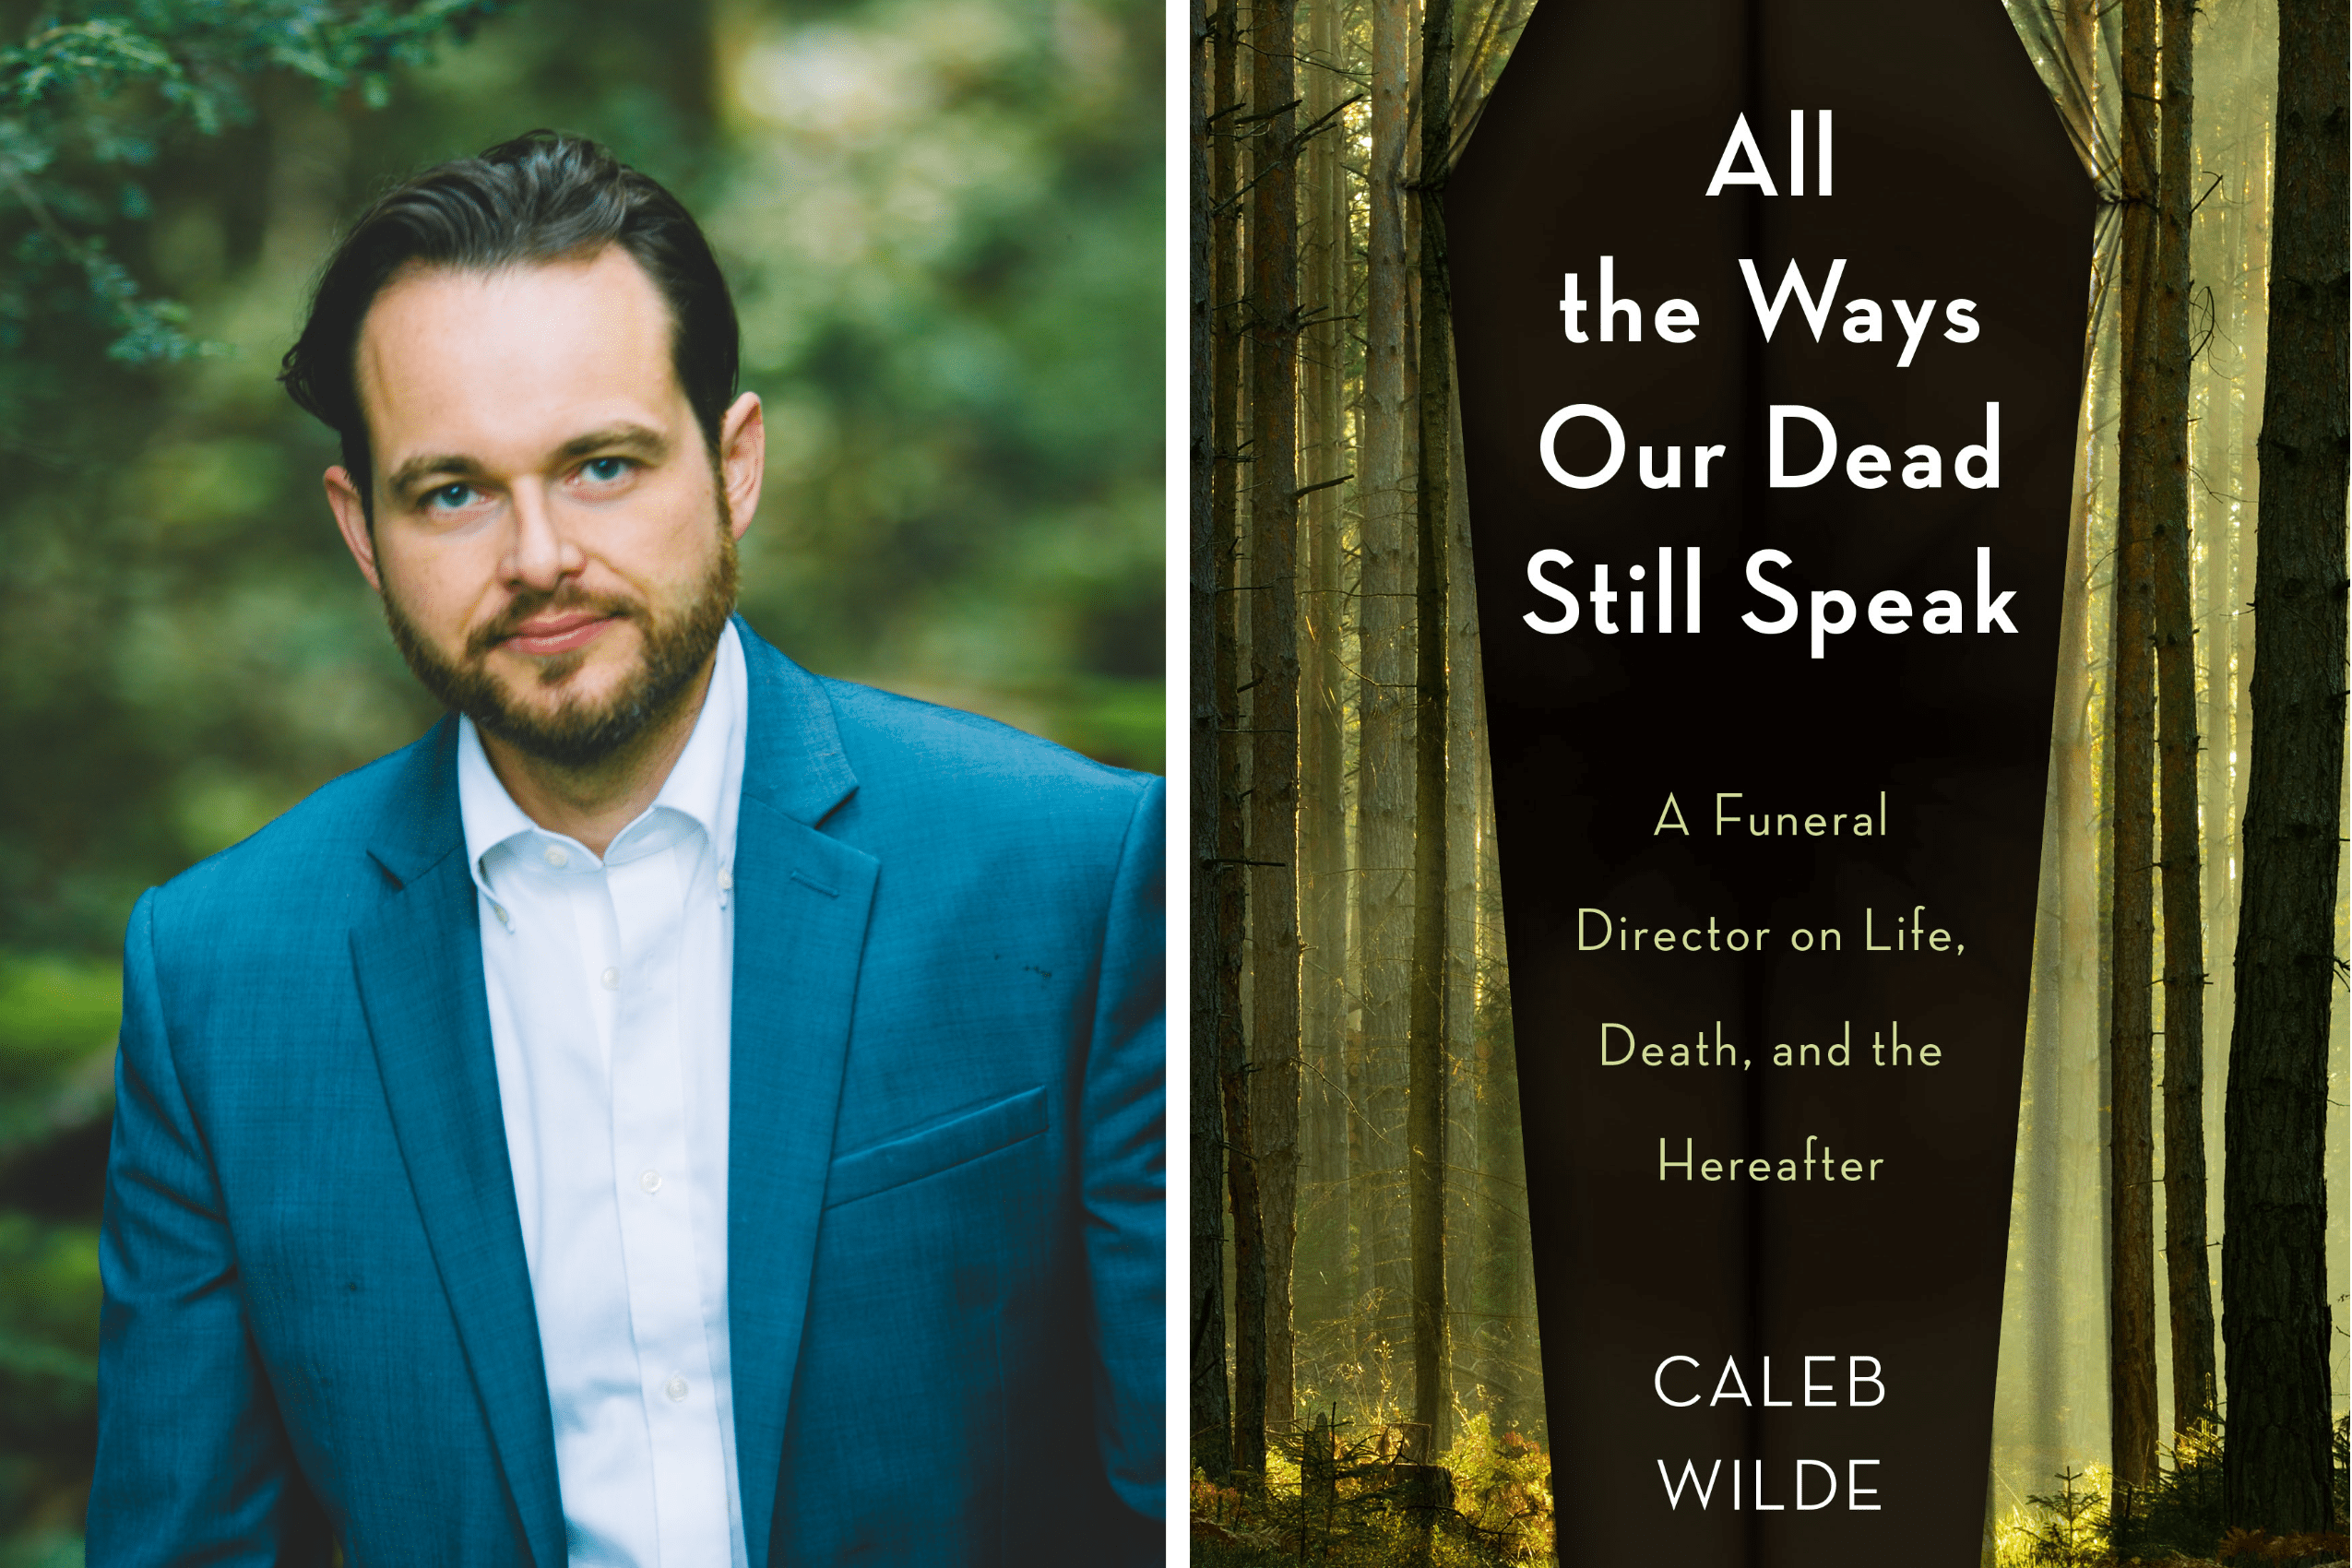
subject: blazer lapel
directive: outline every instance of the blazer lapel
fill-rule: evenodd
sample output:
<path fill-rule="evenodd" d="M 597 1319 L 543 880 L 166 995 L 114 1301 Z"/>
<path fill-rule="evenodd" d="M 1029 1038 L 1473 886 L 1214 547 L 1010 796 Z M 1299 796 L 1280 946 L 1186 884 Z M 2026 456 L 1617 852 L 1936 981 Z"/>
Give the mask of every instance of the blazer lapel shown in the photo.
<path fill-rule="evenodd" d="M 559 1568 L 567 1556 L 547 1388 L 505 1134 L 481 968 L 476 889 L 467 871 L 455 784 L 455 723 L 448 720 L 434 739 L 410 753 L 410 785 L 398 795 L 414 809 L 383 825 L 370 851 L 396 885 L 375 914 L 354 930 L 350 942 L 359 989 L 396 1134 L 482 1410 L 495 1444 L 517 1523 L 540 1568 Z"/>
<path fill-rule="evenodd" d="M 860 964 L 880 862 L 817 829 L 855 787 L 823 687 L 739 624 L 750 681 L 744 779 L 734 865 L 736 916 L 731 1051 L 729 1303 L 734 1427 L 746 1545 L 752 1568 L 766 1564 L 784 1438 L 828 1170 Z"/>

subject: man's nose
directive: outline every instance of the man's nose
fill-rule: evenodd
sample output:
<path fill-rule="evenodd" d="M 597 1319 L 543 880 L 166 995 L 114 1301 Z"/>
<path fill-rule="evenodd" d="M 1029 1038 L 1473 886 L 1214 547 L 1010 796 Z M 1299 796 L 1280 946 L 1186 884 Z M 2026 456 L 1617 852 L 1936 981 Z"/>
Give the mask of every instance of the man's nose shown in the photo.
<path fill-rule="evenodd" d="M 516 485 L 512 494 L 511 530 L 504 575 L 513 586 L 548 591 L 553 588 L 566 576 L 577 573 L 585 563 L 581 551 L 567 536 L 544 486 L 531 481 Z"/>

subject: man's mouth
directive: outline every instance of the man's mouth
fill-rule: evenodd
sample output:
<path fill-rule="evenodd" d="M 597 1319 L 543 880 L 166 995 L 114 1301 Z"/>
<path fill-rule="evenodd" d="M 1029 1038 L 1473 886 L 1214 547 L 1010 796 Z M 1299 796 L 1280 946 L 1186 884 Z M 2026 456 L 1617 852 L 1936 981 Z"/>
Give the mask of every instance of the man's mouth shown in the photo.
<path fill-rule="evenodd" d="M 526 620 L 503 640 L 503 646 L 511 651 L 531 657 L 549 657 L 573 651 L 593 641 L 619 617 L 612 614 L 576 610 L 540 615 Z"/>

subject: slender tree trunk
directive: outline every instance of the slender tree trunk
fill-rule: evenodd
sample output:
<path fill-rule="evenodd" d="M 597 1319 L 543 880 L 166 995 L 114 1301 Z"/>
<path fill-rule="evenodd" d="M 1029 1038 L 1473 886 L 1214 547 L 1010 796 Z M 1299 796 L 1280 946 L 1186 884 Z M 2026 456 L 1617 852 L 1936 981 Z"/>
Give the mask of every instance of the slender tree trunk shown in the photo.
<path fill-rule="evenodd" d="M 1254 1150 L 1264 1208 L 1266 1307 L 1266 1419 L 1271 1428 L 1287 1431 L 1293 1422 L 1290 1278 L 1295 1235 L 1300 1080 L 1300 956 L 1297 869 L 1300 669 L 1297 624 L 1297 428 L 1296 375 L 1298 249 L 1293 11 L 1290 0 L 1273 0 L 1253 12 L 1252 95 L 1257 140 L 1250 219 L 1251 541 L 1251 824 L 1253 965 L 1251 1061 Z"/>
<path fill-rule="evenodd" d="M 2151 113 L 2155 87 L 2156 0 L 2126 0 L 2122 53 L 2124 211 L 2119 296 L 2123 335 L 2120 505 L 2114 600 L 2111 752 L 2114 760 L 2112 799 L 2111 1203 L 2110 1397 L 2115 1473 L 2120 1486 L 2145 1487 L 2155 1477 L 2157 1418 L 2154 1332 L 2152 1087 L 2154 683 L 2151 541 L 2162 414 L 2153 386 L 2154 157 Z"/>
<path fill-rule="evenodd" d="M 1408 1256 L 1396 1241 L 1401 1178 L 1409 947 L 1408 907 L 1412 801 L 1408 745 L 1409 659 L 1405 504 L 1405 369 L 1410 324 L 1402 187 L 1408 129 L 1409 0 L 1372 0 L 1372 142 L 1369 159 L 1361 499 L 1358 916 L 1363 1056 L 1368 1093 L 1365 1127 L 1373 1163 L 1358 1182 L 1357 1223 L 1366 1244 L 1369 1282 L 1381 1337 L 1393 1347 L 1409 1336 Z"/>
<path fill-rule="evenodd" d="M 1369 221 L 1372 160 L 1352 154 L 1343 157 L 1343 293 L 1352 322 L 1342 336 L 1348 350 L 1344 402 L 1348 411 L 1353 482 L 1346 488 L 1347 559 L 1340 630 L 1347 706 L 1343 765 L 1348 781 L 1346 883 L 1349 929 L 1342 1029 L 1346 1233 L 1337 1245 L 1345 1254 L 1337 1283 L 1347 1316 L 1332 1344 L 1347 1368 L 1358 1412 L 1368 1416 L 1375 1405 L 1370 1337 L 1372 1267 L 1372 1195 L 1377 1183 L 1368 1115 L 1370 1098 L 1364 991 L 1369 937 L 1364 919 L 1370 896 L 1364 871 L 1370 777 L 1363 768 L 1365 708 L 1369 682 L 1364 661 L 1372 650 L 1366 617 L 1366 517 L 1372 502 L 1367 444 L 1368 359 L 1362 349 L 1368 317 L 1369 267 L 1360 239 Z M 1370 67 L 1370 30 L 1343 24 L 1343 63 L 1352 79 L 1365 79 Z"/>
<path fill-rule="evenodd" d="M 2330 1319 L 2325 1256 L 2327 1049 L 2341 826 L 2346 646 L 2346 14 L 2342 0 L 2280 0 L 2275 186 L 2264 419 L 2259 443 L 2263 511 L 2258 537 L 2251 778 L 2243 836 L 2245 873 L 2237 954 L 2237 990 L 2226 1101 L 2224 1296 L 2228 1411 L 2224 1501 L 2229 1523 L 2284 1531 L 2330 1527 Z"/>
<path fill-rule="evenodd" d="M 1446 612 L 1444 566 L 1450 488 L 1451 414 L 1450 327 L 1443 197 L 1452 123 L 1450 98 L 1453 13 L 1450 0 L 1428 0 L 1424 15 L 1421 71 L 1420 418 L 1421 469 L 1417 505 L 1414 917 L 1408 1055 L 1408 1177 L 1414 1295 L 1412 1314 L 1417 1420 L 1429 1425 L 1433 1451 L 1444 1448 L 1450 1409 L 1445 1307 L 1443 1200 L 1450 1070 L 1445 1048 L 1446 823 Z"/>
<path fill-rule="evenodd" d="M 2175 1431 L 2216 1414 L 2215 1328 L 2206 1241 L 2206 1164 L 2204 1134 L 2204 985 L 2196 699 L 2189 543 L 2190 222 L 2192 207 L 2193 23 L 2192 0 L 2163 0 L 2162 64 L 2163 84 L 2149 362 L 2144 369 L 2153 408 L 2152 596 L 2160 714 L 2162 883 L 2164 905 L 2164 1033 L 2166 1241 Z"/>
<path fill-rule="evenodd" d="M 1220 1084 L 1228 1146 L 1227 1177 L 1233 1212 L 1233 1255 L 1235 1271 L 1233 1354 L 1235 1363 L 1232 1469 L 1237 1480 L 1262 1486 L 1265 1468 L 1266 1417 L 1265 1275 L 1262 1198 L 1253 1157 L 1248 1063 L 1241 1043 L 1239 997 L 1233 1001 L 1233 1023 L 1221 1039 Z"/>
<path fill-rule="evenodd" d="M 2265 68 L 2259 89 L 2249 79 L 2255 76 L 2255 28 L 2239 27 L 2227 75 L 2234 81 L 2226 134 L 2238 149 L 2231 182 L 2213 196 L 2226 240 L 2216 271 L 2235 283 L 2215 293 L 2227 309 L 2215 325 L 2215 343 L 2236 345 L 2235 358 L 2208 351 L 2205 360 L 2214 405 L 2223 414 L 2220 490 L 2236 503 L 2213 507 L 2218 529 L 2208 531 L 2200 590 L 2204 600 L 2208 704 L 2204 736 L 2204 818 L 2209 826 L 2205 861 L 2207 1019 L 2219 1029 L 2208 1034 L 2208 1064 L 2217 1047 L 2225 1061 L 2235 999 L 2234 965 L 2241 856 L 2237 834 L 2243 816 L 2248 723 L 2242 672 L 2251 670 L 2253 616 L 2239 613 L 2253 596 L 2252 553 L 2259 504 L 2257 437 L 2260 422 L 2260 383 L 2243 384 L 2244 368 L 2262 363 L 2267 312 L 2270 92 Z M 2206 1116 L 2209 1146 L 2218 1151 L 2222 1108 L 2216 1086 Z M 2209 1170 L 2209 1206 L 2217 1173 Z"/>
<path fill-rule="evenodd" d="M 1375 1320 L 1371 1285 L 1376 1177 L 1373 1152 L 1378 1146 L 1371 1129 L 1368 1109 L 1372 1101 L 1372 1080 L 1360 1030 L 1351 1031 L 1347 1047 L 1347 1152 L 1350 1217 L 1354 1230 L 1351 1275 L 1353 1284 L 1346 1341 L 1348 1362 L 1355 1371 L 1355 1396 L 1360 1409 L 1369 1416 L 1376 1407 L 1377 1394 L 1372 1337 Z"/>
<path fill-rule="evenodd" d="M 1538 1430 L 1543 1412 L 1532 1275 L 1532 1246 L 1527 1229 L 1524 1140 L 1508 975 L 1501 919 L 1491 778 L 1478 788 L 1478 889 L 1479 918 L 1477 960 L 1476 1050 L 1486 1058 L 1485 1099 L 1481 1106 L 1487 1123 L 1482 1167 L 1490 1190 L 1491 1250 L 1484 1258 L 1485 1291 L 1479 1305 L 1491 1348 L 1479 1380 L 1491 1392 L 1496 1427 Z M 1481 680 L 1473 692 L 1475 733 L 1485 733 L 1485 695 Z"/>
<path fill-rule="evenodd" d="M 1344 1086 L 1348 963 L 1345 723 L 1343 487 L 1348 470 L 1344 419 L 1347 215 L 1340 153 L 1343 128 L 1334 119 L 1342 97 L 1338 0 L 1309 0 L 1303 91 L 1308 124 L 1324 126 L 1303 148 L 1301 295 L 1301 438 L 1304 560 L 1302 564 L 1300 826 L 1302 1059 L 1300 1218 L 1293 1289 L 1295 1377 L 1310 1383 L 1306 1345 L 1315 1326 L 1344 1314 L 1348 1220 Z"/>
<path fill-rule="evenodd" d="M 1233 1229 L 1233 1470 L 1244 1482 L 1262 1483 L 1265 1471 L 1266 1356 L 1265 1274 L 1262 1204 L 1253 1156 L 1241 993 L 1246 933 L 1243 748 L 1240 735 L 1239 529 L 1241 303 L 1237 300 L 1240 167 L 1236 137 L 1242 108 L 1236 96 L 1236 64 L 1241 45 L 1235 0 L 1224 0 L 1215 17 L 1213 184 L 1219 208 L 1212 230 L 1213 267 L 1220 318 L 1216 324 L 1213 421 L 1228 452 L 1212 493 L 1219 599 L 1216 616 L 1213 679 L 1219 707 L 1218 846 L 1214 924 L 1217 944 L 1213 1004 Z"/>
<path fill-rule="evenodd" d="M 1220 733 L 1215 653 L 1218 606 L 1214 478 L 1224 457 L 1213 411 L 1215 302 L 1213 291 L 1208 146 L 1208 18 L 1204 0 L 1193 0 L 1191 12 L 1190 282 L 1189 629 L 1190 756 L 1190 973 L 1205 977 L 1217 973 L 1216 907 Z M 1190 1013 L 1191 1327 L 1190 1409 L 1192 1461 L 1214 1480 L 1224 1481 L 1230 1471 L 1230 1410 L 1226 1362 L 1223 1281 L 1224 1157 L 1216 1007 L 1197 1006 Z"/>
<path fill-rule="evenodd" d="M 1495 1146 L 1481 1109 L 1492 1097 L 1491 1057 L 1477 1050 L 1479 891 L 1479 814 L 1486 747 L 1477 723 L 1479 641 L 1474 575 L 1462 467 L 1462 434 L 1458 406 L 1448 410 L 1448 491 L 1443 568 L 1446 614 L 1445 857 L 1446 952 L 1444 1034 L 1452 1081 L 1446 1228 L 1451 1386 L 1494 1391 L 1479 1368 L 1491 1345 L 1492 1320 L 1479 1313 L 1481 1270 L 1496 1241 L 1491 1182 Z M 1457 36 L 1471 35 L 1469 17 L 1456 23 Z"/>

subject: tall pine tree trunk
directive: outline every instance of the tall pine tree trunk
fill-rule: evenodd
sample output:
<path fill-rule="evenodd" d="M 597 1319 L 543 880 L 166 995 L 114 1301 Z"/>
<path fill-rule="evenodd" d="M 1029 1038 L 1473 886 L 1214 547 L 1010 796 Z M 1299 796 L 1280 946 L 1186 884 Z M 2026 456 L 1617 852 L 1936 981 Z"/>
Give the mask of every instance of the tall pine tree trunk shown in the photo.
<path fill-rule="evenodd" d="M 1229 455 L 1218 470 L 1212 494 L 1218 589 L 1213 653 L 1219 730 L 1213 1010 L 1227 1156 L 1225 1166 L 1232 1216 L 1233 1470 L 1244 1482 L 1262 1482 L 1265 1471 L 1266 1347 L 1263 1214 L 1253 1149 L 1241 981 L 1246 957 L 1245 802 L 1240 695 L 1239 576 L 1240 373 L 1242 307 L 1237 297 L 1241 165 L 1237 139 L 1243 107 L 1236 97 L 1236 66 L 1241 43 L 1235 0 L 1223 0 L 1216 16 L 1213 97 L 1218 106 L 1211 177 L 1218 206 L 1211 235 L 1217 302 L 1212 418 Z"/>
<path fill-rule="evenodd" d="M 1491 1194 L 1486 1208 L 1490 1233 L 1480 1257 L 1480 1298 L 1475 1304 L 1487 1335 L 1488 1353 L 1481 1364 L 1479 1382 L 1489 1390 L 1497 1429 L 1538 1429 L 1543 1415 L 1532 1276 L 1532 1250 L 1527 1229 L 1524 1138 L 1508 977 L 1501 923 L 1491 775 L 1477 788 L 1479 935 L 1474 1049 L 1485 1058 L 1481 1167 Z M 1486 733 L 1485 696 L 1482 679 L 1472 689 L 1474 734 Z M 1463 572 L 1455 578 L 1457 594 L 1468 574 Z"/>
<path fill-rule="evenodd" d="M 1407 615 L 1405 373 L 1410 321 L 1404 224 L 1409 0 L 1372 0 L 1372 137 L 1369 160 L 1362 442 L 1358 870 L 1358 930 L 1367 1162 L 1357 1166 L 1355 1214 L 1379 1338 L 1395 1348 L 1409 1334 L 1408 1255 L 1398 1242 L 1408 997 L 1412 790 L 1408 747 L 1409 619 Z"/>
<path fill-rule="evenodd" d="M 2114 596 L 2111 695 L 2112 994 L 2110 1026 L 2110 1394 L 2113 1459 L 2118 1484 L 2138 1489 L 2154 1479 L 2157 1424 L 2154 1331 L 2152 1090 L 2154 685 L 2151 543 L 2161 410 L 2153 387 L 2154 158 L 2152 108 L 2155 89 L 2156 0 L 2126 0 L 2122 57 L 2124 209 L 2119 295 L 2123 349 L 2120 518 Z"/>
<path fill-rule="evenodd" d="M 1485 742 L 1477 722 L 1479 639 L 1473 565 L 1463 472 L 1459 403 L 1448 410 L 1448 489 L 1443 567 L 1446 618 L 1445 864 L 1446 937 L 1444 1034 L 1452 1080 L 1446 1231 L 1451 1385 L 1493 1391 L 1480 1372 L 1492 1323 L 1479 1313 L 1479 1268 L 1495 1243 L 1491 1181 L 1497 1169 L 1480 1108 L 1492 1098 L 1491 1056 L 1477 1051 L 1479 803 L 1484 798 Z M 1469 18 L 1457 19 L 1456 33 L 1470 33 Z"/>
<path fill-rule="evenodd" d="M 1252 966 L 1250 1058 L 1253 1149 L 1263 1208 L 1266 1339 L 1265 1419 L 1271 1429 L 1287 1431 L 1293 1422 L 1290 1281 L 1295 1232 L 1300 1079 L 1300 958 L 1297 871 L 1300 667 L 1297 642 L 1296 362 L 1298 246 L 1292 5 L 1273 0 L 1253 11 L 1251 92 L 1257 157 L 1249 220 L 1251 439 L 1251 773 L 1250 820 Z"/>
<path fill-rule="evenodd" d="M 1216 299 L 1213 291 L 1208 142 L 1210 26 L 1204 0 L 1192 0 L 1190 77 L 1190 249 L 1189 659 L 1190 974 L 1206 977 L 1217 973 L 1216 909 L 1220 733 L 1215 653 L 1219 602 L 1213 498 L 1224 445 L 1214 418 Z M 1189 1041 L 1191 1277 L 1189 1404 L 1191 1460 L 1214 1480 L 1225 1480 L 1230 1470 L 1230 1408 L 1226 1360 L 1223 1279 L 1224 1156 L 1216 1015 L 1214 1004 L 1192 1008 Z"/>
<path fill-rule="evenodd" d="M 1449 1067 L 1445 1042 L 1446 891 L 1445 741 L 1447 732 L 1445 558 L 1451 457 L 1451 350 L 1443 196 L 1452 125 L 1450 96 L 1453 17 L 1451 0 L 1428 0 L 1424 12 L 1421 89 L 1419 414 L 1421 469 L 1417 498 L 1414 911 L 1408 1054 L 1408 1169 L 1413 1291 L 1412 1326 L 1417 1420 L 1428 1425 L 1433 1450 L 1444 1448 L 1450 1407 L 1446 1329 L 1444 1202 Z"/>
<path fill-rule="evenodd" d="M 2346 10 L 2341 0 L 2280 0 L 2276 166 L 2256 583 L 2251 777 L 2243 835 L 2244 875 L 2225 1122 L 2224 1324 L 2229 1408 L 2224 1502 L 2230 1524 L 2282 1531 L 2328 1528 L 2330 1510 L 2330 1321 L 2325 1259 L 2327 1048 L 2341 826 L 2346 638 Z"/>
<path fill-rule="evenodd" d="M 1344 1314 L 1348 1227 L 1345 1102 L 1348 899 L 1346 814 L 1343 489 L 1348 473 L 1344 415 L 1347 217 L 1341 158 L 1339 0 L 1309 0 L 1302 111 L 1315 132 L 1301 152 L 1301 448 L 1303 470 L 1300 825 L 1302 1081 L 1299 1237 L 1293 1273 L 1294 1363 L 1298 1380 L 1306 1381 L 1304 1341 L 1316 1326 Z"/>
<path fill-rule="evenodd" d="M 2206 1240 L 2206 1164 L 2204 1134 L 2204 985 L 2196 696 L 2189 542 L 2190 223 L 2192 208 L 2193 7 L 2191 0 L 2163 0 L 2162 95 L 2149 362 L 2144 368 L 2153 409 L 2152 604 L 2159 690 L 2163 912 L 2166 1249 L 2175 1431 L 2216 1413 L 2215 1331 Z"/>

